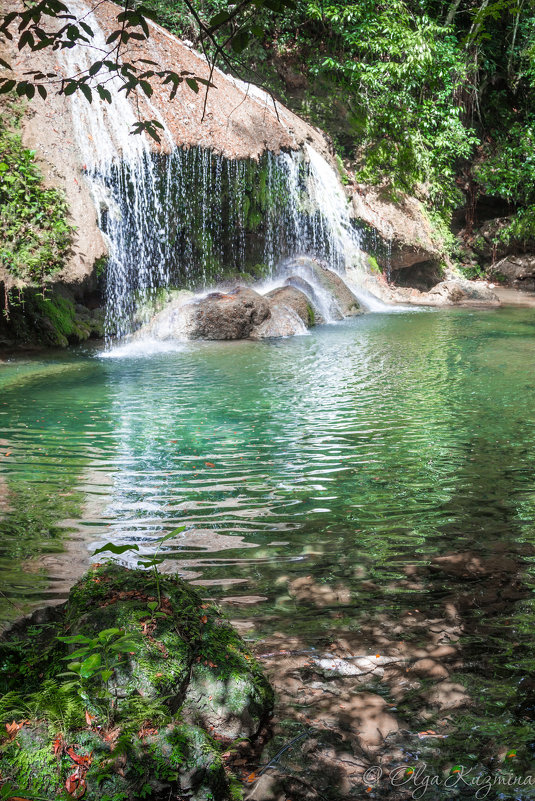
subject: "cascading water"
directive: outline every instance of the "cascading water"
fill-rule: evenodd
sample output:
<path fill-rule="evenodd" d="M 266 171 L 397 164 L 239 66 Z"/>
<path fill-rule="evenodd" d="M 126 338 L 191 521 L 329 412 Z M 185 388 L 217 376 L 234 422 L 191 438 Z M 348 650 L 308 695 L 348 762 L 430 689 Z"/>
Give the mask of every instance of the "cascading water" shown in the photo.
<path fill-rule="evenodd" d="M 176 287 L 203 289 L 228 276 L 276 277 L 283 260 L 304 253 L 325 260 L 331 268 L 344 275 L 346 268 L 364 272 L 363 254 L 348 211 L 348 201 L 332 168 L 320 154 L 306 144 L 304 150 L 276 155 L 268 152 L 258 160 L 234 161 L 212 151 L 198 147 L 183 149 L 174 144 L 167 129 L 163 129 L 169 153 L 155 152 L 144 135 L 131 136 L 130 132 L 137 119 L 131 102 L 120 89 L 120 79 L 111 75 L 107 85 L 114 97 L 111 106 L 101 102 L 90 104 L 75 93 L 71 99 L 76 136 L 96 207 L 99 225 L 108 241 L 106 333 L 108 338 L 122 338 L 144 321 L 142 309 L 152 310 L 150 302 L 158 290 Z M 87 69 L 93 57 L 87 48 L 75 47 L 62 52 L 66 75 Z M 93 47 L 106 51 L 105 36 L 92 13 L 87 15 L 95 35 Z M 353 277 L 351 289 L 367 307 L 385 306 L 364 292 Z M 317 286 L 313 289 L 324 311 L 324 319 L 331 320 L 324 288 Z M 154 117 L 159 117 L 157 109 L 151 108 Z"/>

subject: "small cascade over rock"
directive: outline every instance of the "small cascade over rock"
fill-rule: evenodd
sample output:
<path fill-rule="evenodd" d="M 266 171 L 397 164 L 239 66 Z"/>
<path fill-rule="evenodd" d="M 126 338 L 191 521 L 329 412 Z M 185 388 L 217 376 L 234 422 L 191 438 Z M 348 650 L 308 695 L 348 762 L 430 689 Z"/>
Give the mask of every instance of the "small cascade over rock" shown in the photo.
<path fill-rule="evenodd" d="M 212 339 L 215 328 L 200 323 L 199 308 L 211 320 L 209 311 L 224 307 L 237 314 L 247 293 L 242 289 L 227 296 L 241 300 L 228 302 L 214 296 L 200 297 L 194 304 L 174 303 L 168 309 L 165 324 L 161 314 L 149 325 L 156 306 L 170 289 L 187 288 L 201 293 L 225 281 L 235 284 L 263 280 L 268 291 L 286 284 L 294 288 L 265 299 L 272 322 L 257 319 L 252 324 L 260 337 L 303 333 L 310 324 L 337 320 L 381 303 L 364 291 L 359 277 L 366 274 L 366 261 L 349 212 L 347 199 L 336 174 L 324 157 L 307 143 L 299 149 L 274 153 L 267 150 L 257 158 L 232 159 L 217 150 L 217 141 L 210 146 L 180 146 L 158 107 L 143 99 L 153 117 L 163 122 L 162 146 L 158 148 L 143 135 L 131 136 L 131 129 L 136 120 L 133 103 L 120 89 L 120 79 L 111 74 L 107 85 L 114 100 L 110 106 L 98 101 L 90 104 L 75 94 L 72 98 L 72 113 L 76 137 L 98 216 L 98 223 L 108 242 L 106 334 L 109 341 L 126 337 L 138 328 L 162 339 L 207 336 Z M 62 52 L 66 75 L 88 68 L 92 51 L 77 46 Z M 70 8 L 75 14 L 87 13 L 95 35 L 94 46 L 104 48 L 106 36 L 94 14 L 78 3 Z M 223 329 L 224 338 L 253 335 L 239 323 Z M 343 277 L 350 268 L 351 289 Z M 297 303 L 298 292 L 306 301 Z"/>

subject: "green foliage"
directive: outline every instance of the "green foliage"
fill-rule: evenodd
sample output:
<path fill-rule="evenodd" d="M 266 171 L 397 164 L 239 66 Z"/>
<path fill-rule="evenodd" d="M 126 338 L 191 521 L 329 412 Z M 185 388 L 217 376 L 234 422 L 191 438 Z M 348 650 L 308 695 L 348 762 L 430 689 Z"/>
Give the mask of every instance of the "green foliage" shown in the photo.
<path fill-rule="evenodd" d="M 5 694 L 0 700 L 0 722 L 9 723 L 8 741 L 0 745 L 0 769 L 3 780 L 12 787 L 11 795 L 52 799 L 75 790 L 90 801 L 182 797 L 183 791 L 195 798 L 240 798 L 238 782 L 225 771 L 221 755 L 228 742 L 218 743 L 208 732 L 203 710 L 223 704 L 239 718 L 246 713 L 258 718 L 272 707 L 272 692 L 241 638 L 193 588 L 177 579 L 160 576 L 162 613 L 157 613 L 146 571 L 130 571 L 107 563 L 90 571 L 71 591 L 67 604 L 52 612 L 53 622 L 30 624 L 24 620 L 0 641 L 0 684 Z"/>
<path fill-rule="evenodd" d="M 474 171 L 484 193 L 502 198 L 510 203 L 512 208 L 518 208 L 517 214 L 512 219 L 511 223 L 501 229 L 498 236 L 501 241 L 507 242 L 513 239 L 535 238 L 535 117 L 529 114 L 523 122 L 516 122 L 505 131 L 498 131 L 496 137 L 485 149 L 484 158 Z"/>
<path fill-rule="evenodd" d="M 14 691 L 9 692 L 0 698 L 0 723 L 7 723 L 15 719 L 46 719 L 52 730 L 64 732 L 71 728 L 75 728 L 84 725 L 84 705 L 78 694 L 71 688 L 48 678 L 39 690 L 24 696 Z"/>
<path fill-rule="evenodd" d="M 66 220 L 68 210 L 64 195 L 57 190 L 43 187 L 42 177 L 35 162 L 34 152 L 23 147 L 20 136 L 13 128 L 20 116 L 20 109 L 12 98 L 3 102 L 0 120 L 0 264 L 12 275 L 28 282 L 41 283 L 62 268 L 71 246 L 73 228 Z"/>

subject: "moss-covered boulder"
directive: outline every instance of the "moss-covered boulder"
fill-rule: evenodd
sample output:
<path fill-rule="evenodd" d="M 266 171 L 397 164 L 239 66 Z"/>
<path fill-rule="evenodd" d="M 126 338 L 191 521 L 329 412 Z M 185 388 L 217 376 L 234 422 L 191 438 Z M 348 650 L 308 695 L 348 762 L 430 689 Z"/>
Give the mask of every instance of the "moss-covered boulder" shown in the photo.
<path fill-rule="evenodd" d="M 59 291 L 49 288 L 44 295 L 42 290 L 31 287 L 27 287 L 19 292 L 14 290 L 9 294 L 9 302 L 4 314 L 0 315 L 0 348 L 15 348 L 66 347 L 70 344 L 77 344 L 90 339 L 99 339 L 104 337 L 104 310 L 99 308 L 91 310 L 76 302 L 66 288 Z M 3 286 L 0 281 L 0 290 L 3 294 Z"/>
<path fill-rule="evenodd" d="M 107 564 L 91 570 L 72 590 L 65 605 L 18 622 L 0 639 L 0 708 L 5 734 L 0 745 L 0 781 L 13 784 L 13 795 L 33 794 L 52 799 L 62 794 L 104 801 L 169 798 L 228 799 L 241 797 L 237 782 L 224 764 L 222 753 L 236 737 L 254 739 L 273 708 L 272 690 L 241 638 L 212 605 L 206 604 L 192 587 L 178 578 L 160 577 L 157 582 L 154 574 Z"/>

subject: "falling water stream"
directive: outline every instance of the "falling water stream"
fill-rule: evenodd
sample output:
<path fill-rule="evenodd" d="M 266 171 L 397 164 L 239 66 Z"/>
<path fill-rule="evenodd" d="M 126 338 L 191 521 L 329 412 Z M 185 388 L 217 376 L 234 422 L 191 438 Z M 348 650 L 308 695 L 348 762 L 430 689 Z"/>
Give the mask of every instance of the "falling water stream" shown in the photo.
<path fill-rule="evenodd" d="M 88 103 L 76 93 L 72 97 L 72 111 L 77 143 L 97 212 L 99 225 L 109 245 L 107 272 L 107 340 L 124 338 L 141 321 L 139 311 L 144 307 L 150 314 L 150 301 L 159 290 L 182 287 L 204 290 L 228 275 L 277 279 L 283 260 L 298 255 L 310 255 L 326 261 L 330 268 L 343 275 L 348 267 L 352 269 L 351 289 L 369 310 L 383 310 L 387 307 L 359 286 L 358 271 L 366 272 L 358 234 L 350 218 L 347 198 L 331 165 L 309 145 L 298 151 L 276 155 L 267 152 L 258 160 L 233 161 L 214 151 L 197 147 L 185 149 L 174 143 L 165 125 L 162 136 L 171 151 L 165 154 L 154 152 L 145 135 L 130 135 L 137 118 L 131 102 L 120 89 L 120 78 L 110 76 L 107 86 L 112 92 L 113 104 Z M 85 47 L 75 47 L 62 52 L 66 74 L 75 74 L 89 66 L 93 55 Z M 92 13 L 90 19 L 95 34 L 94 47 L 105 50 L 105 36 Z M 149 105 L 152 114 L 163 121 L 156 108 Z M 325 290 L 315 285 L 316 295 Z"/>

